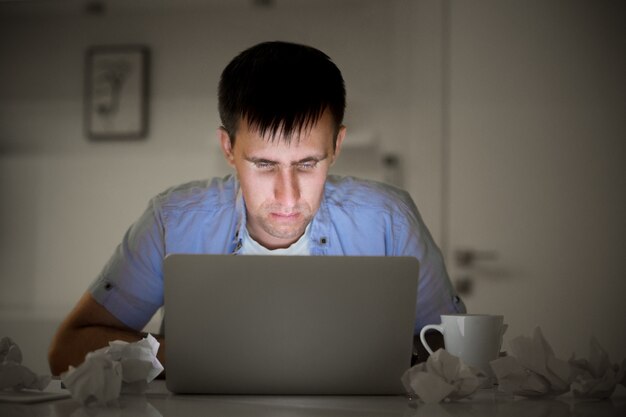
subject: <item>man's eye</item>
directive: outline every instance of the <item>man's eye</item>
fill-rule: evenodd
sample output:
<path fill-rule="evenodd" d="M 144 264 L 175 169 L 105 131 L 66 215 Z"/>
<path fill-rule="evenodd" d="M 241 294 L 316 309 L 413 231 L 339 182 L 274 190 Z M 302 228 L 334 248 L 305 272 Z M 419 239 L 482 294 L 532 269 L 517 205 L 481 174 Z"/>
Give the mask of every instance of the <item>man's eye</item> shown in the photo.
<path fill-rule="evenodd" d="M 309 170 L 314 169 L 317 165 L 317 161 L 310 161 L 312 162 L 307 162 L 298 164 L 298 168 L 302 170 Z"/>
<path fill-rule="evenodd" d="M 266 170 L 272 169 L 274 165 L 274 164 L 267 162 L 255 162 L 254 164 L 256 168 Z"/>

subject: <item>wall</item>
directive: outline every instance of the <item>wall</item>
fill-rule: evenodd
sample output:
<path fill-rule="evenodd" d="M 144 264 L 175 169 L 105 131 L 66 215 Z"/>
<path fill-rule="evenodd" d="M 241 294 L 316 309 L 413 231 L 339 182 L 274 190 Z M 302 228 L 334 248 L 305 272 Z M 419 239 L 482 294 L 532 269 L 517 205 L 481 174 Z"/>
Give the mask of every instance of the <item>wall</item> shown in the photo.
<path fill-rule="evenodd" d="M 594 335 L 615 362 L 626 356 L 626 305 L 621 297 L 626 291 L 626 216 L 626 42 L 626 5 L 623 1 L 553 0 L 549 1 L 451 0 L 448 17 L 449 33 L 448 140 L 450 144 L 449 267 L 453 280 L 465 274 L 473 277 L 473 293 L 465 298 L 470 311 L 503 313 L 510 325 L 507 339 L 522 334 L 531 335 L 535 326 L 540 326 L 557 353 L 567 359 L 574 351 L 579 356 L 588 354 L 590 337 Z M 464 268 L 454 261 L 453 250 L 468 249 L 493 252 L 496 256 Z"/>

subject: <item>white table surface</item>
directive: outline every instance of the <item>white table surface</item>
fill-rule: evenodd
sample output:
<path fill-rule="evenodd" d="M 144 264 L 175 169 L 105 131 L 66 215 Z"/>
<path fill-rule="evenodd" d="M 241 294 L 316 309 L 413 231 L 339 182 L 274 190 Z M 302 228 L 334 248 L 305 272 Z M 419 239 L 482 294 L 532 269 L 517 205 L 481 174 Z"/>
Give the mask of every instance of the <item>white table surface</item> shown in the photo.
<path fill-rule="evenodd" d="M 148 417 L 245 416 L 288 416 L 299 417 L 320 416 L 324 417 L 345 416 L 435 416 L 459 416 L 486 417 L 495 416 L 519 417 L 612 416 L 626 416 L 626 389 L 620 386 L 610 399 L 601 401 L 577 400 L 567 395 L 549 399 L 533 399 L 515 398 L 490 390 L 479 391 L 473 398 L 455 402 L 426 405 L 418 401 L 412 401 L 404 397 L 336 396 L 222 396 L 200 395 L 174 395 L 168 392 L 163 381 L 154 381 L 146 395 L 122 395 L 115 407 L 82 407 L 71 398 L 34 404 L 0 403 L 0 416 L 5 417 L 53 417 L 58 416 L 85 417 L 108 416 Z"/>

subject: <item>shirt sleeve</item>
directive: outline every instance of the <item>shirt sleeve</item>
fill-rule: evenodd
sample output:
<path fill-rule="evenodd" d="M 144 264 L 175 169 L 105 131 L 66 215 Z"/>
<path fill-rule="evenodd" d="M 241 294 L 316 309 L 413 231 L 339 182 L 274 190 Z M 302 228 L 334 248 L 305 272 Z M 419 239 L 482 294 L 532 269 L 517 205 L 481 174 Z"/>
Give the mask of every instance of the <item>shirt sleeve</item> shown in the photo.
<path fill-rule="evenodd" d="M 394 254 L 401 256 L 412 256 L 417 258 L 420 264 L 417 295 L 416 312 L 415 334 L 419 334 L 422 327 L 429 324 L 439 324 L 441 320 L 440 315 L 445 314 L 461 314 L 466 312 L 466 308 L 463 302 L 453 289 L 440 251 L 423 221 L 411 197 L 407 194 L 403 199 L 407 213 L 395 219 L 393 231 L 394 235 Z"/>
<path fill-rule="evenodd" d="M 164 257 L 164 235 L 162 222 L 156 208 L 155 200 L 152 200 L 144 213 L 126 232 L 121 243 L 117 247 L 112 256 L 99 275 L 90 286 L 89 290 L 94 299 L 103 306 L 118 319 L 135 330 L 141 330 L 152 317 L 158 308 L 163 305 L 163 284 L 162 261 Z"/>

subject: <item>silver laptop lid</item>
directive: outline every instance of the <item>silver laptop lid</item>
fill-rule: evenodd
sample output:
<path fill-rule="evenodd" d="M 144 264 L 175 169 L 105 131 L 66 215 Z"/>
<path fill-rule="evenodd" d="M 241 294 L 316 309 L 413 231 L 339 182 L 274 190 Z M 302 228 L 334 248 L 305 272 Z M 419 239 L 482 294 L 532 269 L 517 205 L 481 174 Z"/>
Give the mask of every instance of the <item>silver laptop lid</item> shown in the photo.
<path fill-rule="evenodd" d="M 190 255 L 169 255 L 164 262 L 166 358 L 166 381 L 169 391 L 179 393 L 250 394 L 399 394 L 403 392 L 400 376 L 409 367 L 412 347 L 419 262 L 413 257 L 353 257 Z"/>

